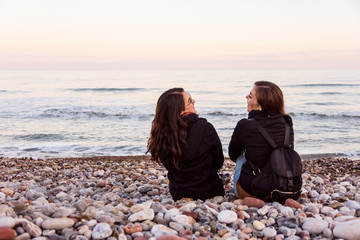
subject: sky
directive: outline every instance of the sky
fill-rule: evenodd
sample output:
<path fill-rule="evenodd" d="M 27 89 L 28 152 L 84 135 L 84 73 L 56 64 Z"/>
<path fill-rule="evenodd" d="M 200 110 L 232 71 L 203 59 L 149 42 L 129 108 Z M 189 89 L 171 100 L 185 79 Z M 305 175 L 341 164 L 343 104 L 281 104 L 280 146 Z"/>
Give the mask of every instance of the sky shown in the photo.
<path fill-rule="evenodd" d="M 165 0 L 0 0 L 0 70 L 269 70 L 292 69 L 360 69 L 360 0 Z"/>

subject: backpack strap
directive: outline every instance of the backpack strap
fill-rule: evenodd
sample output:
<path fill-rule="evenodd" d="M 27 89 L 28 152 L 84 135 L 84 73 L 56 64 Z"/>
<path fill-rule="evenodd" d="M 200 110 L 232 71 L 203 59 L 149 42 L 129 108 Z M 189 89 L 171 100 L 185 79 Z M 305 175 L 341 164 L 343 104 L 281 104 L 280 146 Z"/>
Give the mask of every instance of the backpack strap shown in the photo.
<path fill-rule="evenodd" d="M 276 149 L 277 147 L 276 143 L 275 143 L 266 131 L 260 124 L 256 119 L 252 118 L 253 119 L 249 119 L 249 120 L 254 122 L 256 127 L 258 130 L 264 137 L 273 148 Z M 251 174 L 256 175 L 260 173 L 261 171 L 261 169 L 254 165 L 251 161 L 247 161 L 249 164 L 251 168 L 252 169 L 248 169 L 244 168 L 241 170 L 247 173 L 247 174 Z"/>
<path fill-rule="evenodd" d="M 261 172 L 261 169 L 257 167 L 252 163 L 250 162 L 252 161 L 247 161 L 251 167 L 251 169 L 249 169 L 245 167 L 243 167 L 241 171 L 244 172 L 246 173 L 244 174 L 249 174 L 249 175 L 253 174 L 255 176 Z"/>
<path fill-rule="evenodd" d="M 255 125 L 258 130 L 268 142 L 274 149 L 278 148 L 278 147 L 271 137 L 256 119 L 253 118 L 249 120 L 252 120 L 255 124 Z M 288 123 L 287 123 L 285 119 L 282 120 L 285 122 L 285 134 L 284 145 L 285 147 L 289 147 L 290 146 L 289 143 L 290 127 Z M 256 175 L 262 171 L 252 163 L 249 160 L 248 162 L 252 169 L 250 170 L 245 169 L 250 173 L 247 174 L 251 173 L 254 175 Z"/>
<path fill-rule="evenodd" d="M 257 120 L 253 118 L 254 119 L 252 119 L 255 124 L 256 127 L 259 131 L 264 137 L 273 148 L 276 149 L 278 146 L 276 144 L 266 131 L 260 124 Z M 286 138 L 285 136 L 285 140 L 286 142 Z"/>
<path fill-rule="evenodd" d="M 255 118 L 254 120 L 254 118 L 250 120 L 253 120 L 255 124 L 255 125 L 259 131 L 273 148 L 275 149 L 279 147 L 276 144 L 266 131 L 259 123 Z M 285 123 L 285 130 L 284 147 L 290 148 L 290 127 L 287 121 L 283 118 L 283 122 Z"/>
<path fill-rule="evenodd" d="M 284 146 L 288 148 L 290 148 L 290 127 L 288 122 L 284 119 L 285 125 L 285 133 Z"/>

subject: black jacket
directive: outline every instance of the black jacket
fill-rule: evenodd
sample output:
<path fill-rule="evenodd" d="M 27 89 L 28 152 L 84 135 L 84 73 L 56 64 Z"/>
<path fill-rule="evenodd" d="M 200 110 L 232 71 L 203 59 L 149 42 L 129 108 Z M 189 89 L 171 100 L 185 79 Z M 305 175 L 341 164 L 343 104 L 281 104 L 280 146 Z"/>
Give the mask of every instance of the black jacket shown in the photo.
<path fill-rule="evenodd" d="M 168 177 L 170 181 L 169 186 L 171 195 L 172 195 L 175 201 L 185 197 L 204 200 L 219 195 L 224 196 L 224 190 L 223 185 L 217 173 L 217 171 L 223 166 L 224 159 L 221 142 L 214 127 L 204 118 L 200 118 L 195 114 L 191 114 L 184 117 L 185 120 L 188 124 L 187 147 L 183 153 L 183 157 L 180 162 L 178 170 L 172 165 L 166 165 L 168 172 Z"/>
<path fill-rule="evenodd" d="M 247 161 L 243 166 L 243 169 L 252 169 L 249 163 L 250 160 L 252 164 L 261 169 L 268 160 L 273 149 L 270 145 L 257 129 L 254 122 L 248 120 L 252 118 L 256 119 L 263 127 L 278 146 L 284 146 L 285 125 L 283 118 L 290 124 L 290 143 L 294 148 L 294 136 L 293 125 L 291 117 L 287 115 L 283 116 L 279 113 L 274 113 L 267 115 L 260 111 L 256 111 L 254 110 L 249 113 L 248 119 L 241 119 L 235 128 L 229 145 L 229 155 L 232 161 L 236 161 L 236 158 L 246 150 L 245 154 Z M 254 176 L 243 172 L 242 170 L 240 177 L 240 185 L 245 191 L 251 194 L 250 184 Z"/>

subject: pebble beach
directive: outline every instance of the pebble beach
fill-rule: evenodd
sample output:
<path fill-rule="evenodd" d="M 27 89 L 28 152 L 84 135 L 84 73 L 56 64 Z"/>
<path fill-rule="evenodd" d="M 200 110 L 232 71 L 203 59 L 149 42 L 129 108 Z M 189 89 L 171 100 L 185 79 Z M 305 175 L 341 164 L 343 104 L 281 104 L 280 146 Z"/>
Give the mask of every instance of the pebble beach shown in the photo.
<path fill-rule="evenodd" d="M 164 167 L 151 161 L 148 156 L 121 156 L 111 157 L 38 159 L 24 158 L 0 158 L 0 239 L 75 240 L 99 239 L 114 240 L 161 240 L 220 239 L 224 240 L 247 239 L 344 239 L 354 240 L 360 239 L 360 161 L 341 158 L 303 159 L 303 189 L 301 197 L 297 201 L 289 200 L 282 204 L 276 202 L 267 203 L 255 198 L 236 199 L 232 187 L 232 175 L 235 164 L 227 158 L 219 173 L 222 178 L 226 192 L 225 196 L 219 196 L 205 201 L 189 199 L 174 201 L 168 191 L 167 171 Z"/>

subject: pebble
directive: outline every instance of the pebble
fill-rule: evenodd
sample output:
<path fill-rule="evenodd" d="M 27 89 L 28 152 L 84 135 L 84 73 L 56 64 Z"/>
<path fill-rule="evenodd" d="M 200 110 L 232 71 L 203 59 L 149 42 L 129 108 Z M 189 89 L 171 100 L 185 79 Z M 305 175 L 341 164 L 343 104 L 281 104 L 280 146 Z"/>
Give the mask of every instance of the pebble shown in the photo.
<path fill-rule="evenodd" d="M 261 215 L 265 215 L 269 212 L 270 208 L 269 206 L 264 206 L 258 210 L 256 211 Z"/>
<path fill-rule="evenodd" d="M 15 218 L 4 216 L 6 217 L 0 217 L 0 228 L 12 228 L 16 226 L 19 222 L 20 221 L 22 220 L 18 219 L 13 219 Z"/>
<path fill-rule="evenodd" d="M 328 228 L 327 228 L 323 230 L 323 233 L 322 233 L 325 238 L 327 238 L 331 239 L 332 235 L 332 230 Z"/>
<path fill-rule="evenodd" d="M 322 233 L 324 229 L 326 229 L 329 225 L 329 223 L 323 220 L 312 218 L 307 218 L 302 221 L 304 221 L 302 226 L 302 230 L 303 229 L 307 231 L 311 234 L 318 234 Z"/>
<path fill-rule="evenodd" d="M 153 220 L 154 218 L 154 210 L 152 209 L 144 209 L 129 216 L 128 220 L 132 222 L 134 222 L 146 220 Z"/>
<path fill-rule="evenodd" d="M 4 189 L 3 187 L 0 191 L 6 195 L 6 196 L 11 197 L 14 195 L 14 190 L 6 187 Z"/>
<path fill-rule="evenodd" d="M 182 225 L 183 226 L 185 226 L 189 224 L 189 220 L 188 216 L 180 214 L 179 215 L 175 215 L 171 217 L 171 220 Z"/>
<path fill-rule="evenodd" d="M 339 208 L 343 206 L 343 203 L 339 202 L 335 202 L 331 203 L 327 206 L 333 209 L 335 209 Z"/>
<path fill-rule="evenodd" d="M 142 232 L 142 228 L 140 224 L 136 223 L 138 224 L 132 225 L 128 225 L 124 226 L 124 232 L 127 234 L 132 234 L 138 232 Z"/>
<path fill-rule="evenodd" d="M 171 236 L 161 236 L 155 239 L 158 240 L 186 240 L 188 239 L 184 238 L 174 235 L 169 235 Z"/>
<path fill-rule="evenodd" d="M 15 232 L 12 228 L 8 227 L 4 227 L 6 228 L 0 228 L 0 240 L 11 240 L 15 239 Z"/>
<path fill-rule="evenodd" d="M 277 209 L 279 213 L 280 213 L 286 217 L 290 217 L 294 216 L 294 212 L 293 211 L 290 207 L 284 206 L 279 206 Z"/>
<path fill-rule="evenodd" d="M 128 157 L 104 157 L 37 160 L 26 158 L 18 159 L 0 158 L 0 238 L 3 235 L 1 231 L 9 231 L 11 235 L 9 239 L 24 240 L 30 239 L 43 240 L 63 240 L 67 239 L 82 240 L 92 239 L 121 240 L 171 240 L 208 239 L 225 240 L 245 239 L 249 240 L 262 239 L 358 239 L 360 226 L 360 165 L 358 161 L 331 158 L 312 160 L 303 160 L 303 190 L 300 200 L 287 199 L 283 205 L 279 203 L 268 203 L 255 198 L 235 199 L 230 180 L 226 179 L 226 195 L 212 198 L 204 201 L 195 199 L 183 199 L 175 202 L 169 193 L 167 173 L 164 167 L 151 161 L 147 156 L 132 156 Z M 230 178 L 236 164 L 226 159 L 220 172 L 226 173 L 224 178 Z"/>
<path fill-rule="evenodd" d="M 349 209 L 353 209 L 357 210 L 360 209 L 360 205 L 359 203 L 355 201 L 350 200 L 345 202 L 344 203 L 342 207 L 347 207 Z"/>
<path fill-rule="evenodd" d="M 284 236 L 288 237 L 292 236 L 296 234 L 296 229 L 289 228 L 284 226 L 280 226 L 282 227 L 279 227 L 279 232 L 281 232 Z"/>
<path fill-rule="evenodd" d="M 260 231 L 264 229 L 265 228 L 265 224 L 264 224 L 261 222 L 257 220 L 256 219 L 253 223 L 253 227 L 257 230 Z"/>
<path fill-rule="evenodd" d="M 284 224 L 286 226 L 290 228 L 296 228 L 298 226 L 298 222 L 299 222 L 297 218 L 293 217 L 289 217 L 285 219 Z"/>
<path fill-rule="evenodd" d="M 161 236 L 168 235 L 176 235 L 178 234 L 177 231 L 174 230 L 161 224 L 157 224 L 152 227 L 151 232 L 155 238 L 157 238 Z"/>
<path fill-rule="evenodd" d="M 292 208 L 301 209 L 303 208 L 301 204 L 295 200 L 290 198 L 288 198 L 285 202 L 285 206 L 291 207 Z"/>
<path fill-rule="evenodd" d="M 273 228 L 266 227 L 268 228 L 264 228 L 262 232 L 263 236 L 268 238 L 272 238 L 276 236 L 277 235 L 277 231 Z"/>
<path fill-rule="evenodd" d="M 225 224 L 231 223 L 237 221 L 237 215 L 234 211 L 228 210 L 223 210 L 225 211 L 221 211 L 218 215 L 218 221 L 222 222 L 223 223 L 227 223 Z"/>
<path fill-rule="evenodd" d="M 17 240 L 26 240 L 31 239 L 31 235 L 28 233 L 22 233 L 22 234 L 17 236 L 16 239 Z"/>
<path fill-rule="evenodd" d="M 42 223 L 42 227 L 43 229 L 58 230 L 63 230 L 61 229 L 72 227 L 74 224 L 74 220 L 70 218 L 51 218 L 44 220 Z"/>
<path fill-rule="evenodd" d="M 23 221 L 22 224 L 23 229 L 31 235 L 31 236 L 36 237 L 40 237 L 42 233 L 42 230 L 38 226 L 31 222 L 27 220 L 25 221 Z"/>
<path fill-rule="evenodd" d="M 146 209 L 150 209 L 152 203 L 150 202 L 152 201 L 148 201 L 140 204 L 136 204 L 132 206 L 131 205 L 130 211 L 134 213 L 136 213 Z"/>
<path fill-rule="evenodd" d="M 193 201 L 186 203 L 183 205 L 178 209 L 180 213 L 181 212 L 192 212 L 196 207 L 197 209 L 197 204 Z"/>
<path fill-rule="evenodd" d="M 100 223 L 96 225 L 93 230 L 92 235 L 91 235 L 93 239 L 97 240 L 98 239 L 103 239 L 108 237 L 111 236 L 112 232 L 110 225 L 106 223 Z"/>
<path fill-rule="evenodd" d="M 178 223 L 174 222 L 170 222 L 169 225 L 170 228 L 176 230 L 177 232 L 181 232 L 185 230 L 185 227 L 182 225 Z"/>
<path fill-rule="evenodd" d="M 262 200 L 256 198 L 250 197 L 245 197 L 244 200 L 244 204 L 248 206 L 249 207 L 253 207 L 260 208 L 264 206 L 265 204 L 266 203 Z"/>
<path fill-rule="evenodd" d="M 352 220 L 341 222 L 336 222 L 335 220 L 335 226 L 333 230 L 333 233 L 334 237 L 338 238 L 349 239 L 360 239 L 360 218 Z"/>
<path fill-rule="evenodd" d="M 180 214 L 180 213 L 179 209 L 175 208 L 170 208 L 172 209 L 167 210 L 165 214 L 164 219 L 169 222 L 170 220 L 171 222 L 172 217 Z"/>

